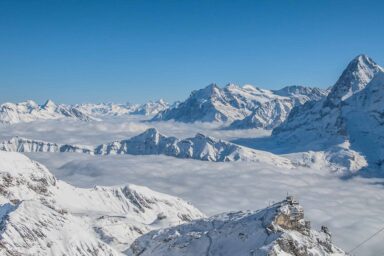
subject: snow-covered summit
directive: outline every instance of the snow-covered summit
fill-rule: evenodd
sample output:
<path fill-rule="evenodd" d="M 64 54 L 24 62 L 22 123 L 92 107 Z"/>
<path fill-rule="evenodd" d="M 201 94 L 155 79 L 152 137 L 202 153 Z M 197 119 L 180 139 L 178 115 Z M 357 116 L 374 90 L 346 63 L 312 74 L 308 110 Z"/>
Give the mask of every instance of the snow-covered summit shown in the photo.
<path fill-rule="evenodd" d="M 285 132 L 291 132 L 301 127 L 307 127 L 307 131 L 315 131 L 319 134 L 326 132 L 338 134 L 344 133 L 340 117 L 342 105 L 341 102 L 343 102 L 353 95 L 363 90 L 376 74 L 384 71 L 381 67 L 376 64 L 372 59 L 364 55 L 360 55 L 349 63 L 336 83 L 331 89 L 327 97 L 320 101 L 314 102 L 309 102 L 301 106 L 296 107 L 290 114 L 286 121 L 280 126 L 274 129 L 273 133 L 277 134 Z M 294 136 L 292 132 L 290 136 Z"/>
<path fill-rule="evenodd" d="M 345 100 L 354 94 L 362 90 L 372 79 L 378 72 L 384 72 L 384 69 L 374 62 L 371 58 L 367 56 L 362 54 L 354 58 L 348 65 L 329 93 L 328 100 L 336 104 L 341 101 Z"/>
<path fill-rule="evenodd" d="M 304 219 L 304 209 L 290 196 L 283 201 L 258 211 L 234 212 L 221 214 L 207 219 L 203 219 L 163 230 L 153 231 L 137 239 L 126 253 L 131 256 L 146 255 L 160 256 L 197 255 L 221 255 L 226 256 L 234 255 L 243 256 L 247 255 L 264 256 L 268 255 L 272 256 L 321 255 L 347 255 L 345 252 L 333 245 L 328 227 L 322 227 L 320 232 L 312 229 L 309 221 Z"/>
<path fill-rule="evenodd" d="M 327 150 L 337 144 L 347 144 L 350 151 L 351 161 L 362 158 L 366 158 L 370 167 L 381 166 L 380 162 L 384 161 L 384 145 L 382 145 L 380 137 L 383 132 L 383 126 L 382 113 L 384 113 L 384 83 L 383 74 L 384 70 L 371 59 L 364 55 L 360 55 L 351 61 L 341 76 L 332 88 L 327 98 L 317 102 L 309 102 L 301 106 L 294 108 L 285 122 L 280 126 L 274 129 L 272 135 L 284 144 L 288 143 L 297 147 L 301 145 L 306 145 L 307 149 L 316 150 Z M 358 152 L 361 157 L 355 158 L 356 152 Z M 358 161 L 362 163 L 365 161 Z"/>
<path fill-rule="evenodd" d="M 121 255 L 129 246 L 134 239 L 152 230 L 181 223 L 205 216 L 201 212 L 188 203 L 178 198 L 156 192 L 144 187 L 133 185 L 128 185 L 121 187 L 96 187 L 92 189 L 77 188 L 58 180 L 42 165 L 29 159 L 25 156 L 18 153 L 0 152 L 0 223 L 1 227 L 0 248 L 0 254 L 9 256 L 20 255 L 81 255 L 85 256 L 104 255 L 113 256 Z"/>
<path fill-rule="evenodd" d="M 326 92 L 318 89 L 302 87 L 298 88 L 293 92 L 286 88 L 285 90 L 273 91 L 259 88 L 248 85 L 241 87 L 233 84 L 229 84 L 223 88 L 221 88 L 215 84 L 211 84 L 206 87 L 192 92 L 189 98 L 175 107 L 164 110 L 154 117 L 153 120 L 174 120 L 187 123 L 199 121 L 204 122 L 230 122 L 243 120 L 251 115 L 257 115 L 256 119 L 263 120 L 268 120 L 268 122 L 259 122 L 249 127 L 245 121 L 243 125 L 237 124 L 229 127 L 236 129 L 239 128 L 272 128 L 281 123 L 285 118 L 291 109 L 297 104 L 301 104 L 309 100 L 317 100 L 326 95 Z M 275 109 L 275 106 L 280 106 L 283 105 L 281 109 Z M 283 113 L 279 112 L 283 109 Z"/>

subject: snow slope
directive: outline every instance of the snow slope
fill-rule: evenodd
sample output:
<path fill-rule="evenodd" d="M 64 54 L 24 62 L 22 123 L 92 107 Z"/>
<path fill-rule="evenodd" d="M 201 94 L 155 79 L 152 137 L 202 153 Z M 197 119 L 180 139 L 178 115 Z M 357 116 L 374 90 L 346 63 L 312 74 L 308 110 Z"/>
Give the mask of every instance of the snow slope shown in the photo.
<path fill-rule="evenodd" d="M 175 137 L 168 137 L 160 133 L 155 128 L 151 128 L 140 134 L 127 140 L 117 141 L 99 145 L 95 147 L 79 145 L 59 144 L 16 137 L 4 142 L 0 143 L 0 150 L 14 152 L 75 152 L 96 155 L 114 155 L 119 154 L 142 155 L 165 155 L 174 157 L 200 160 L 217 162 L 240 161 L 245 161 L 260 162 L 282 167 L 293 168 L 291 161 L 283 157 L 280 157 L 271 153 L 265 152 L 244 147 L 225 141 L 206 136 L 202 134 L 198 134 L 194 137 L 180 140 Z"/>
<path fill-rule="evenodd" d="M 173 120 L 187 123 L 196 121 L 209 122 L 230 122 L 237 121 L 229 126 L 230 129 L 255 128 L 272 128 L 281 123 L 285 118 L 294 105 L 303 103 L 308 100 L 316 100 L 325 96 L 326 92 L 319 89 L 296 86 L 284 88 L 278 91 L 272 91 L 258 88 L 248 85 L 241 87 L 231 84 L 221 88 L 213 83 L 205 88 L 192 92 L 188 99 L 174 107 L 161 112 L 152 119 L 155 120 Z M 243 119 L 250 116 L 255 116 L 252 120 L 257 120 L 253 123 Z"/>
<path fill-rule="evenodd" d="M 301 106 L 294 108 L 285 122 L 280 126 L 273 130 L 273 137 L 278 140 L 283 144 L 289 144 L 297 148 L 303 147 L 308 150 L 324 151 L 328 151 L 336 145 L 349 145 L 345 149 L 356 152 L 350 155 L 350 161 L 357 161 L 356 165 L 361 165 L 360 169 L 365 166 L 361 158 L 366 159 L 371 166 L 375 165 L 380 167 L 384 158 L 381 140 L 383 132 L 383 125 L 382 114 L 384 111 L 382 103 L 384 96 L 384 82 L 383 75 L 384 69 L 379 66 L 371 59 L 364 55 L 360 55 L 351 61 L 331 90 L 327 98 L 316 102 L 308 102 Z"/>
<path fill-rule="evenodd" d="M 33 101 L 28 101 L 16 104 L 12 103 L 5 103 L 0 106 L 0 123 L 12 124 L 22 122 L 29 122 L 39 120 L 60 119 L 67 118 L 79 120 L 83 121 L 98 120 L 80 110 L 74 107 L 67 105 L 57 105 L 49 99 L 45 104 L 39 105 Z"/>
<path fill-rule="evenodd" d="M 0 241 L 0 255 L 122 255 L 122 251 L 126 250 L 134 239 L 151 230 L 181 223 L 203 217 L 202 213 L 189 204 L 175 197 L 155 192 L 144 187 L 129 185 L 122 187 L 96 187 L 92 189 L 83 189 L 74 187 L 58 180 L 43 166 L 18 153 L 0 152 L 0 220 L 1 232 Z"/>
<path fill-rule="evenodd" d="M 126 253 L 130 255 L 176 256 L 181 255 L 239 255 L 268 255 L 273 256 L 282 255 L 286 256 L 293 255 L 347 255 L 343 251 L 332 244 L 330 232 L 324 226 L 320 232 L 312 230 L 309 221 L 304 220 L 304 212 L 302 207 L 288 196 L 286 200 L 275 204 L 267 208 L 258 211 L 234 212 L 217 215 L 207 219 L 203 219 L 163 230 L 153 231 L 137 239 Z"/>

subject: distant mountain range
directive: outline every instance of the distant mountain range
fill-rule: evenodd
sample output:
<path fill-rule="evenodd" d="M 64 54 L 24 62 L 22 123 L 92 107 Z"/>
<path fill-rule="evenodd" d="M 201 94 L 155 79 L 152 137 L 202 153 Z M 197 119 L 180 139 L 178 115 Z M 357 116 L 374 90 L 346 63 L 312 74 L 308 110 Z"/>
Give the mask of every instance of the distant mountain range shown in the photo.
<path fill-rule="evenodd" d="M 5 103 L 0 106 L 0 123 L 12 124 L 16 123 L 25 122 L 29 122 L 38 120 L 61 119 L 65 118 L 84 121 L 97 120 L 97 119 L 73 106 L 65 105 L 61 104 L 57 106 L 53 101 L 49 100 L 42 105 L 39 105 L 33 101 L 28 101 L 20 103 Z"/>
<path fill-rule="evenodd" d="M 69 119 L 83 121 L 100 121 L 100 117 L 111 116 L 117 116 L 129 114 L 134 115 L 154 115 L 168 108 L 169 104 L 162 100 L 154 102 L 148 102 L 144 104 L 115 104 L 111 103 L 89 104 L 80 104 L 74 105 L 56 104 L 50 100 L 46 101 L 42 106 L 30 100 L 22 103 L 5 103 L 0 106 L 0 123 L 11 124 L 41 120 L 48 120 Z"/>
<path fill-rule="evenodd" d="M 319 100 L 327 95 L 327 91 L 316 88 L 312 88 L 301 86 L 294 86 L 286 87 L 280 90 L 273 91 L 258 88 L 248 85 L 242 87 L 232 84 L 230 84 L 223 88 L 218 87 L 216 84 L 212 84 L 201 90 L 193 91 L 188 99 L 180 103 L 176 107 L 166 109 L 155 116 L 152 120 L 172 120 L 189 123 L 198 121 L 203 122 L 224 122 L 231 123 L 227 129 L 237 129 L 260 128 L 271 129 L 279 125 L 287 116 L 290 111 L 294 106 L 299 105 L 312 100 Z"/>
<path fill-rule="evenodd" d="M 155 115 L 171 106 L 168 103 L 161 99 L 154 102 L 150 101 L 146 103 L 142 104 L 128 104 L 130 103 L 122 104 L 107 103 L 93 104 L 79 104 L 73 106 L 89 115 L 101 117 L 104 116 L 117 116 L 129 114 L 136 115 Z"/>
<path fill-rule="evenodd" d="M 55 104 L 51 100 L 40 106 L 32 101 L 17 104 L 5 103 L 0 106 L 0 122 L 10 124 L 51 119 L 65 119 L 86 121 L 99 120 L 105 117 L 139 114 L 150 116 L 145 120 L 158 121 L 172 120 L 186 123 L 197 122 L 220 122 L 223 129 L 246 129 L 250 128 L 273 129 L 271 140 L 275 141 L 278 148 L 290 148 L 283 153 L 304 153 L 302 160 L 293 159 L 295 163 L 311 164 L 307 158 L 322 158 L 332 170 L 355 172 L 359 170 L 384 169 L 384 146 L 383 142 L 384 107 L 382 103 L 384 96 L 383 68 L 366 55 L 359 55 L 351 61 L 333 86 L 326 90 L 301 86 L 289 86 L 279 90 L 266 90 L 247 85 L 241 87 L 231 84 L 221 88 L 214 84 L 193 92 L 187 100 L 171 105 L 161 100 L 140 105 L 124 104 L 87 104 L 71 105 Z M 23 145 L 28 148 L 27 144 L 37 145 L 44 144 L 44 150 L 60 147 L 56 151 L 78 151 L 95 154 L 162 154 L 177 157 L 213 161 L 228 161 L 264 159 L 265 151 L 258 151 L 205 136 L 200 134 L 192 138 L 180 139 L 158 135 L 156 131 L 151 130 L 134 138 L 93 147 L 70 145 L 57 145 L 52 143 L 18 139 L 11 140 L 8 145 Z M 286 158 L 277 161 L 286 164 Z"/>
<path fill-rule="evenodd" d="M 165 155 L 179 158 L 218 162 L 246 161 L 261 162 L 280 167 L 293 168 L 291 161 L 283 157 L 280 157 L 270 153 L 244 147 L 225 141 L 206 136 L 202 134 L 198 134 L 194 137 L 180 140 L 174 137 L 168 137 L 160 133 L 155 128 L 151 128 L 140 134 L 127 140 L 117 141 L 99 145 L 95 147 L 91 146 L 64 144 L 60 144 L 36 140 L 15 137 L 7 141 L 0 143 L 0 150 L 11 152 L 49 152 L 53 153 L 60 152 L 74 152 L 95 155 L 114 155 L 118 154 L 141 155 Z"/>
<path fill-rule="evenodd" d="M 137 115 L 154 116 L 151 121 L 159 121 L 174 120 L 180 122 L 222 122 L 227 124 L 226 129 L 246 129 L 255 128 L 272 129 L 282 123 L 286 118 L 293 107 L 304 103 L 308 101 L 319 100 L 326 96 L 329 91 L 301 86 L 289 86 L 276 91 L 261 89 L 248 85 L 241 87 L 231 84 L 221 88 L 213 84 L 203 89 L 192 92 L 191 96 L 184 102 L 177 102 L 171 105 L 162 100 L 140 104 L 120 104 L 110 103 L 66 105 L 62 103 L 58 105 L 49 100 L 42 106 L 32 101 L 18 103 L 5 103 L 0 106 L 0 123 L 10 124 L 40 120 L 61 119 L 70 119 L 83 121 L 100 120 L 100 118 L 127 115 Z"/>

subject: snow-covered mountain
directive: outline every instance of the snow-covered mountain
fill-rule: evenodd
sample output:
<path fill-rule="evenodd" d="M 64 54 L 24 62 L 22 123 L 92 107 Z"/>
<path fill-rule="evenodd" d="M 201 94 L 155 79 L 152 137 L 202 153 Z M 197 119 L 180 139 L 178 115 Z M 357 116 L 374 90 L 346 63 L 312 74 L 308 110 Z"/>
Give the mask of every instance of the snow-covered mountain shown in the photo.
<path fill-rule="evenodd" d="M 77 188 L 58 180 L 43 166 L 18 153 L 0 152 L 0 225 L 1 229 L 0 244 L 0 254 L 8 256 L 24 255 L 28 256 L 37 255 L 71 255 L 86 256 L 103 255 L 108 256 L 121 255 L 136 238 L 152 230 L 182 223 L 204 216 L 199 210 L 178 198 L 153 191 L 147 188 L 134 185 L 129 185 L 122 187 L 96 187 L 92 189 Z"/>
<path fill-rule="evenodd" d="M 90 115 L 99 117 L 104 116 L 118 116 L 127 114 L 140 115 L 147 115 L 145 116 L 155 115 L 171 106 L 168 103 L 161 99 L 154 102 L 150 101 L 146 103 L 142 104 L 132 104 L 128 103 L 124 104 L 106 103 L 94 104 L 88 103 L 90 104 L 78 104 L 74 106 L 76 108 Z"/>
<path fill-rule="evenodd" d="M 258 211 L 238 212 L 225 213 L 206 219 L 197 220 L 163 230 L 153 231 L 137 239 L 126 253 L 131 256 L 158 256 L 201 255 L 244 256 L 248 255 L 263 256 L 269 256 L 328 255 L 347 255 L 345 252 L 333 245 L 328 228 L 322 227 L 320 232 L 311 229 L 309 221 L 305 220 L 303 208 L 291 197 L 286 197 L 288 199 Z"/>
<path fill-rule="evenodd" d="M 9 140 L 0 143 L 0 150 L 10 152 L 48 152 L 52 153 L 65 152 L 72 152 L 79 153 L 94 154 L 94 149 L 92 146 L 69 144 L 61 144 L 49 142 L 38 140 L 29 139 L 21 137 L 14 137 Z"/>
<path fill-rule="evenodd" d="M 155 128 L 151 128 L 140 134 L 126 140 L 112 142 L 96 146 L 96 147 L 80 145 L 60 144 L 15 137 L 7 141 L 0 143 L 0 150 L 12 152 L 73 152 L 90 154 L 95 155 L 114 155 L 119 154 L 142 155 L 165 155 L 180 158 L 192 159 L 217 162 L 238 161 L 244 161 L 261 162 L 282 167 L 293 168 L 291 161 L 285 158 L 266 152 L 243 147 L 226 141 L 216 139 L 202 134 L 198 134 L 194 137 L 180 140 L 175 137 L 169 137 L 160 133 Z"/>
<path fill-rule="evenodd" d="M 67 118 L 72 119 L 84 121 L 96 120 L 96 119 L 82 111 L 74 107 L 67 105 L 57 105 L 49 99 L 45 104 L 39 105 L 33 101 L 28 101 L 20 103 L 5 103 L 0 106 L 0 123 L 12 124 L 22 122 L 29 122 L 38 120 L 61 119 Z"/>
<path fill-rule="evenodd" d="M 83 121 L 98 120 L 98 117 L 109 116 L 118 116 L 127 114 L 136 115 L 144 115 L 148 116 L 155 115 L 171 106 L 163 100 L 152 102 L 151 101 L 144 104 L 117 104 L 111 103 L 89 104 L 78 104 L 74 105 L 56 104 L 50 100 L 46 101 L 42 106 L 30 100 L 29 101 L 18 103 L 5 103 L 0 105 L 0 123 L 13 124 L 23 122 L 30 122 L 38 120 L 64 119 L 66 118 Z"/>
<path fill-rule="evenodd" d="M 293 99 L 295 103 L 295 105 L 299 105 L 303 104 L 308 101 L 316 101 L 320 100 L 326 96 L 329 92 L 330 91 L 314 87 L 309 87 L 298 85 L 291 85 L 278 90 L 272 90 L 276 95 L 288 97 Z"/>
<path fill-rule="evenodd" d="M 380 166 L 384 159 L 384 148 L 382 143 L 384 106 L 382 103 L 384 99 L 384 82 L 383 75 L 384 69 L 379 66 L 371 59 L 364 55 L 360 55 L 351 61 L 331 90 L 327 98 L 316 102 L 308 102 L 301 106 L 294 108 L 285 122 L 280 126 L 273 130 L 273 136 L 280 139 L 283 142 L 298 146 L 303 145 L 309 149 L 318 150 L 323 150 L 336 144 L 348 144 L 350 149 L 358 152 L 368 159 L 369 165 L 375 165 Z M 352 156 L 350 160 L 354 162 L 355 158 Z"/>
<path fill-rule="evenodd" d="M 297 104 L 301 104 L 309 100 L 318 100 L 326 95 L 326 91 L 319 89 L 299 86 L 287 87 L 277 91 L 266 90 L 247 85 L 241 87 L 231 84 L 221 88 L 213 83 L 205 88 L 192 92 L 189 98 L 175 107 L 164 110 L 154 117 L 153 120 L 174 120 L 182 122 L 193 122 L 197 121 L 206 122 L 211 122 L 215 121 L 224 122 L 235 122 L 229 126 L 230 129 L 253 128 L 272 128 L 284 121 L 290 110 Z"/>

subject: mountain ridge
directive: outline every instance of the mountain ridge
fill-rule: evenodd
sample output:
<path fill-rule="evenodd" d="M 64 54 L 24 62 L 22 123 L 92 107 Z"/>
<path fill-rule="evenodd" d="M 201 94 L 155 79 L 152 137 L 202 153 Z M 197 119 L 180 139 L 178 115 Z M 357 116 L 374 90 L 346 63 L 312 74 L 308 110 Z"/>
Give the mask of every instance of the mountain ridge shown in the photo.
<path fill-rule="evenodd" d="M 114 155 L 119 154 L 142 155 L 163 155 L 186 159 L 191 159 L 216 162 L 240 161 L 263 162 L 282 167 L 290 168 L 294 168 L 290 160 L 267 152 L 250 149 L 223 140 L 219 140 L 199 133 L 194 137 L 179 140 L 175 137 L 168 137 L 162 134 L 156 128 L 151 128 L 138 135 L 126 140 L 116 141 L 95 146 L 90 146 L 52 143 L 38 140 L 27 139 L 19 137 L 15 137 L 7 141 L 0 143 L 0 150 L 14 152 L 74 152 L 95 155 Z"/>
<path fill-rule="evenodd" d="M 283 121 L 289 112 L 295 105 L 304 103 L 309 100 L 318 100 L 325 96 L 327 92 L 317 88 L 312 88 L 301 86 L 292 86 L 292 90 L 289 90 L 290 87 L 286 87 L 280 90 L 268 90 L 246 85 L 242 87 L 233 84 L 229 84 L 222 89 L 217 84 L 212 84 L 202 89 L 193 91 L 188 99 L 180 103 L 175 107 L 164 110 L 155 116 L 151 121 L 168 120 L 190 123 L 198 121 L 205 122 L 219 122 L 230 123 L 227 129 L 264 128 L 270 129 L 275 127 Z M 256 115 L 259 122 L 254 123 L 248 121 L 246 119 Z M 280 108 L 275 107 L 282 105 Z"/>

